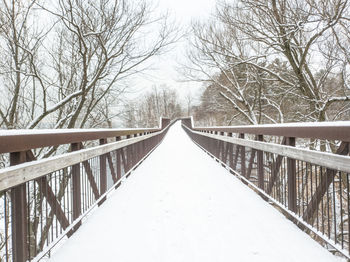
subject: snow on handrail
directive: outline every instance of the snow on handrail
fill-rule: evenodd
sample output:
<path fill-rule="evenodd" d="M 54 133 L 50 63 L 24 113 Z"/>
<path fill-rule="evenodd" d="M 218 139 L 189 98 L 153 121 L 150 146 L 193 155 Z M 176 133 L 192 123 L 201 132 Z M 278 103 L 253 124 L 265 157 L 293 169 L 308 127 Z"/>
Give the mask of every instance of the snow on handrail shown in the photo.
<path fill-rule="evenodd" d="M 233 133 L 242 133 L 260 135 L 266 135 L 290 137 L 300 138 L 304 138 L 323 139 L 345 141 L 350 141 L 350 121 L 317 122 L 283 123 L 285 124 L 270 124 L 238 126 L 218 126 L 204 127 L 194 126 L 193 117 L 189 118 L 183 118 L 187 126 L 197 131 L 207 131 Z"/>

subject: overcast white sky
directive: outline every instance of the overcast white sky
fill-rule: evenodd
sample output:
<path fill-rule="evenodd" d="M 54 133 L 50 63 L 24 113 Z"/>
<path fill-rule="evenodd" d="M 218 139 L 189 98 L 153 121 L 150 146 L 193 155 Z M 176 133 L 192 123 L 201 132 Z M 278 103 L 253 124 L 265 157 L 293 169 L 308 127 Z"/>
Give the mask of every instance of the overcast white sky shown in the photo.
<path fill-rule="evenodd" d="M 190 92 L 194 95 L 195 93 L 199 93 L 201 85 L 197 83 L 181 82 L 178 81 L 181 77 L 176 70 L 179 61 L 183 61 L 185 58 L 185 39 L 182 41 L 175 44 L 170 52 L 157 58 L 157 59 L 152 60 L 152 67 L 155 70 L 148 71 L 146 75 L 142 75 L 134 80 L 134 87 L 137 92 L 131 96 L 138 96 L 149 89 L 154 85 L 160 86 L 161 84 L 165 84 L 176 89 L 181 97 L 183 98 Z M 215 0 L 153 0 L 158 4 L 157 11 L 162 12 L 168 11 L 174 20 L 176 20 L 180 27 L 187 28 L 190 24 L 191 20 L 196 19 L 206 19 L 215 8 Z"/>

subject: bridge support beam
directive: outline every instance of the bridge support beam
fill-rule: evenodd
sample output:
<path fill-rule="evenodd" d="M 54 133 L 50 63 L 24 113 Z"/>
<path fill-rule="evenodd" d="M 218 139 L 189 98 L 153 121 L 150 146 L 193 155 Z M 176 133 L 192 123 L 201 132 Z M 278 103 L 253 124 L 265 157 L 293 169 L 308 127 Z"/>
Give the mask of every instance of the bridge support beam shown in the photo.
<path fill-rule="evenodd" d="M 317 187 L 315 192 L 307 206 L 307 207 L 303 214 L 303 219 L 309 223 L 312 224 L 316 214 L 317 209 L 321 202 L 324 195 L 326 194 L 327 190 L 331 184 L 334 180 L 336 173 L 334 170 L 330 169 L 327 168 L 321 175 L 322 179 L 320 185 Z M 336 152 L 336 154 L 343 155 L 349 155 L 350 151 L 350 143 L 348 142 L 341 142 L 341 143 Z"/>

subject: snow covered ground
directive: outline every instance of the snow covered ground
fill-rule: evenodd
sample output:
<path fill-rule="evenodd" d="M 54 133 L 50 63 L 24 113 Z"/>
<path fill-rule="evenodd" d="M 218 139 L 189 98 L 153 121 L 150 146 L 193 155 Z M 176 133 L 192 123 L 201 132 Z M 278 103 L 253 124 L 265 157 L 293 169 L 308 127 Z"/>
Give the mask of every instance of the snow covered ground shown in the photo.
<path fill-rule="evenodd" d="M 105 261 L 136 262 L 179 262 L 260 261 L 285 261 L 308 261 L 342 261 L 332 255 L 294 225 L 281 214 L 202 151 L 188 138 L 178 122 L 169 131 L 163 142 L 110 197 L 81 227 L 53 256 L 49 261 Z"/>

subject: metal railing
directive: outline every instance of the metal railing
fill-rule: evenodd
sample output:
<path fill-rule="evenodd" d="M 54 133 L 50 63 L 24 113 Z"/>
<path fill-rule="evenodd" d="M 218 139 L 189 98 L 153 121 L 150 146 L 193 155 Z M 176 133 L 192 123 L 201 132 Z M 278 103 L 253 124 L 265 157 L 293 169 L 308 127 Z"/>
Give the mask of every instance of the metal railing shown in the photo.
<path fill-rule="evenodd" d="M 350 224 L 349 220 L 350 200 L 349 182 L 350 178 L 350 159 L 349 155 L 350 145 L 350 122 L 316 123 L 269 125 L 229 127 L 193 127 L 192 118 L 184 118 L 181 125 L 193 141 L 257 192 L 266 200 L 273 204 L 300 227 L 310 234 L 314 239 L 321 243 L 334 253 L 340 254 L 350 259 L 350 249 L 349 240 Z"/>
<path fill-rule="evenodd" d="M 49 254 L 58 241 L 66 236 L 70 237 L 80 226 L 84 218 L 90 211 L 104 202 L 109 192 L 119 187 L 122 179 L 129 176 L 131 171 L 161 142 L 171 124 L 170 120 L 162 118 L 161 127 L 154 129 L 141 129 L 81 130 L 37 130 L 3 131 L 0 135 L 0 153 L 9 155 L 10 167 L 0 169 L 0 234 L 1 238 L 0 249 L 1 261 L 12 261 L 16 262 L 29 261 L 36 261 Z M 36 160 L 32 150 L 39 148 L 56 147 L 64 144 L 69 146 L 69 153 L 60 154 L 52 157 Z M 84 143 L 97 140 L 99 145 L 84 149 Z"/>

